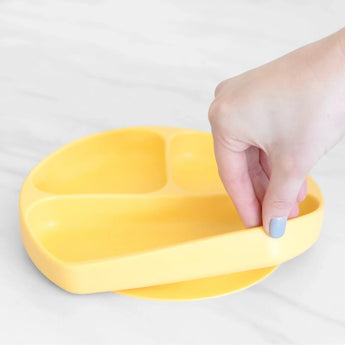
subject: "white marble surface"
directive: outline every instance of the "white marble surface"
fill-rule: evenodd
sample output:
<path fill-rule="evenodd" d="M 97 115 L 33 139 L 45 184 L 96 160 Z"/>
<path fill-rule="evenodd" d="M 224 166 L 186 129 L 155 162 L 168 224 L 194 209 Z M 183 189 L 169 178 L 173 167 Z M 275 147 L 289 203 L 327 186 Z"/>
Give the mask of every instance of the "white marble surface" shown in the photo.
<path fill-rule="evenodd" d="M 18 220 L 18 195 L 24 178 L 38 161 L 57 148 L 74 139 L 92 133 L 113 128 L 136 125 L 167 125 L 209 130 L 207 112 L 216 84 L 221 80 L 268 61 L 299 46 L 335 31 L 345 25 L 345 1 L 200 1 L 138 1 L 4 1 L 0 2 L 0 286 L 0 344 L 240 344 L 345 343 L 345 280 L 344 276 L 345 246 L 344 212 L 345 208 L 345 141 L 341 143 L 314 168 L 313 175 L 323 190 L 326 201 L 325 220 L 321 237 L 311 250 L 284 265 L 265 281 L 243 292 L 215 299 L 183 303 L 143 301 L 108 293 L 80 296 L 67 293 L 55 286 L 42 276 L 29 259 L 21 243 Z"/>

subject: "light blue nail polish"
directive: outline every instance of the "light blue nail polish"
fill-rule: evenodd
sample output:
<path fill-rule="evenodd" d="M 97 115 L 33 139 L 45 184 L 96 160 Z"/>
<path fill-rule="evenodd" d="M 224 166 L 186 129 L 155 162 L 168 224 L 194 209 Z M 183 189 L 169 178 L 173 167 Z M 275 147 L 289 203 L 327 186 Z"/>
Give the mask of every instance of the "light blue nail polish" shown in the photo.
<path fill-rule="evenodd" d="M 271 220 L 269 229 L 270 235 L 273 238 L 279 238 L 283 236 L 284 235 L 287 221 L 287 217 L 278 217 L 276 218 L 272 218 Z"/>

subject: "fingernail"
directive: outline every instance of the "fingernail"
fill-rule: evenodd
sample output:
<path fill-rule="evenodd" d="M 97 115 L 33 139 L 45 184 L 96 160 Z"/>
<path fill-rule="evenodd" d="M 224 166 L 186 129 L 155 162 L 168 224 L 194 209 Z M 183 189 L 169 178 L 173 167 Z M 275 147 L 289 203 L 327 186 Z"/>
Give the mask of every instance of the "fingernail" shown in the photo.
<path fill-rule="evenodd" d="M 283 236 L 284 235 L 287 221 L 287 217 L 278 217 L 276 218 L 272 218 L 271 220 L 269 229 L 270 235 L 273 238 L 279 238 Z"/>

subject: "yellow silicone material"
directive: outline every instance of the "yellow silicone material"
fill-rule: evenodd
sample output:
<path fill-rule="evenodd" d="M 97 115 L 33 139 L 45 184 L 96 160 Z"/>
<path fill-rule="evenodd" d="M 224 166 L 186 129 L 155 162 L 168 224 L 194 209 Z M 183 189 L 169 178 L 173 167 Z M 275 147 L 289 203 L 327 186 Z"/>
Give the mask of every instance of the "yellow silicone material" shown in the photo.
<path fill-rule="evenodd" d="M 200 279 L 211 287 L 207 292 L 195 292 L 194 297 L 211 296 L 210 290 L 216 281 L 219 294 L 240 289 L 262 279 L 278 265 L 302 253 L 315 242 L 320 232 L 323 213 L 323 199 L 320 190 L 314 181 L 308 177 L 308 196 L 300 206 L 300 216 L 288 221 L 286 233 L 281 239 L 273 239 L 267 236 L 261 227 L 245 229 L 218 176 L 213 150 L 211 133 L 167 127 L 136 127 L 109 131 L 89 136 L 68 144 L 47 157 L 35 167 L 24 182 L 20 197 L 21 233 L 24 245 L 32 261 L 45 276 L 62 288 L 73 293 L 88 293 L 131 289 L 123 294 L 140 296 L 150 298 L 186 299 L 193 298 L 193 290 L 198 286 L 195 282 L 177 283 Z M 230 278 L 214 277 L 250 270 L 255 271 L 236 276 L 232 287 L 226 287 Z M 170 284 L 159 288 L 155 285 Z"/>
<path fill-rule="evenodd" d="M 242 290 L 251 286 L 259 282 L 274 272 L 278 266 L 272 266 L 258 269 L 222 275 L 218 275 L 213 277 L 203 278 L 181 282 L 147 287 L 116 291 L 116 293 L 127 296 L 145 299 L 173 301 L 198 300 L 213 297 L 217 297 Z"/>

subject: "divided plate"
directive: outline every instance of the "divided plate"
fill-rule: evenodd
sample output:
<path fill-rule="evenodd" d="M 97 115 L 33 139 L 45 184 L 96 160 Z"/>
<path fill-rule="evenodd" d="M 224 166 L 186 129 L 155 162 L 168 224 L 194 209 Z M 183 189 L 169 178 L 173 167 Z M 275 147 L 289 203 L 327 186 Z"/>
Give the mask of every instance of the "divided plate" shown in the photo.
<path fill-rule="evenodd" d="M 272 239 L 265 234 L 262 227 L 245 229 L 219 178 L 213 150 L 211 133 L 167 127 L 137 127 L 109 131 L 89 136 L 68 144 L 47 157 L 35 167 L 24 182 L 20 197 L 21 233 L 25 248 L 33 262 L 46 277 L 65 290 L 75 293 L 91 293 L 105 291 L 113 291 L 132 296 L 161 299 L 190 299 L 210 297 L 238 290 L 251 285 L 267 276 L 280 264 L 302 253 L 315 242 L 320 232 L 323 213 L 323 197 L 316 183 L 308 177 L 308 196 L 300 206 L 300 216 L 288 221 L 286 233 L 281 239 Z"/>

